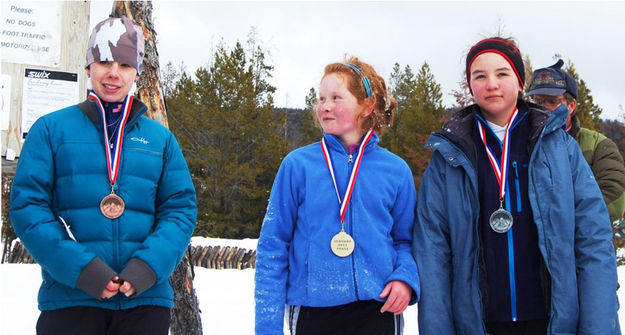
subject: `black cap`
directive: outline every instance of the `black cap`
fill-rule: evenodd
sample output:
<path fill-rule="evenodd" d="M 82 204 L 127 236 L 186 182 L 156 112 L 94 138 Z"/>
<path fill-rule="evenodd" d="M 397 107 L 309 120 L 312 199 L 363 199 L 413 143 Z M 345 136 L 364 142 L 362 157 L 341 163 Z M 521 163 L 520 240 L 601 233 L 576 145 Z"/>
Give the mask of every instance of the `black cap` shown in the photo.
<path fill-rule="evenodd" d="M 578 97 L 578 88 L 576 80 L 568 73 L 560 68 L 564 63 L 562 59 L 559 59 L 557 63 L 546 68 L 542 68 L 534 71 L 531 79 L 529 95 L 539 95 L 556 96 L 561 95 L 567 92 L 573 96 L 577 101 Z"/>

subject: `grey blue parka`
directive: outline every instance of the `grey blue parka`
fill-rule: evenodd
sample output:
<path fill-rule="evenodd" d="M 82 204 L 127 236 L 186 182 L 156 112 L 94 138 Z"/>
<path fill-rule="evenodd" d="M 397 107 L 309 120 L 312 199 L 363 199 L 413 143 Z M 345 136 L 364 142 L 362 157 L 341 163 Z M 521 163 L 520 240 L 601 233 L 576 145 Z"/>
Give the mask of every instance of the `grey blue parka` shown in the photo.
<path fill-rule="evenodd" d="M 612 231 L 606 207 L 594 177 L 575 140 L 564 131 L 566 108 L 556 109 L 553 113 L 529 104 L 528 110 L 535 143 L 531 152 L 529 168 L 529 192 L 531 208 L 538 233 L 538 246 L 549 274 L 550 302 L 549 334 L 620 334 L 617 315 L 617 280 L 615 256 L 612 244 Z M 422 288 L 419 306 L 419 331 L 420 335 L 486 334 L 484 323 L 485 286 L 478 227 L 480 209 L 474 149 L 470 134 L 478 107 L 474 105 L 458 112 L 443 130 L 431 135 L 426 146 L 434 150 L 420 186 L 413 243 L 413 252 L 418 265 Z"/>

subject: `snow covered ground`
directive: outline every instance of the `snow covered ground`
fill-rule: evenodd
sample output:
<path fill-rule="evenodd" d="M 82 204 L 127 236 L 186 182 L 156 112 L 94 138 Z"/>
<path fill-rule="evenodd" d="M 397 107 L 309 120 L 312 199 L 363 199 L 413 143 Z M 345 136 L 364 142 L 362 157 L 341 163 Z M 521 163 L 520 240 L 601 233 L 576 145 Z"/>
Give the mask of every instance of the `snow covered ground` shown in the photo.
<path fill-rule="evenodd" d="M 254 269 L 238 270 L 214 270 L 195 267 L 196 276 L 194 283 L 200 304 L 202 323 L 205 334 L 218 335 L 239 335 L 254 334 Z M 0 335 L 17 335 L 34 334 L 34 328 L 39 312 L 37 308 L 37 293 L 41 280 L 40 269 L 38 265 L 19 264 L 0 264 Z M 249 249 L 255 248 L 256 240 L 222 240 L 199 238 L 193 238 L 193 244 L 204 245 L 236 246 Z M 418 334 L 417 325 L 417 306 L 410 306 L 404 314 L 405 320 L 404 334 Z M 619 281 L 625 284 L 625 266 L 618 268 Z M 625 300 L 625 289 L 619 289 L 619 299 L 622 305 Z M 623 307 L 619 312 L 619 317 L 622 325 L 625 321 L 625 311 Z"/>

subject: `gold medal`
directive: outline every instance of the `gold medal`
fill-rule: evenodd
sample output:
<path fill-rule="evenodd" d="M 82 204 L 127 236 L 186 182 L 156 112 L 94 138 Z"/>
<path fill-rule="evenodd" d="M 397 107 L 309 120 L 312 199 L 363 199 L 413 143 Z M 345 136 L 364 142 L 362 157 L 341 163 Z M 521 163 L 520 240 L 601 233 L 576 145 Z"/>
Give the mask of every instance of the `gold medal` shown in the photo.
<path fill-rule="evenodd" d="M 342 231 L 337 234 L 332 238 L 331 243 L 331 249 L 333 253 L 339 257 L 344 257 L 348 256 L 353 252 L 355 244 L 353 238 L 342 230 Z"/>
<path fill-rule="evenodd" d="M 104 216 L 110 219 L 115 219 L 119 217 L 123 214 L 125 207 L 124 201 L 117 194 L 111 193 L 102 199 L 100 205 L 100 210 Z"/>

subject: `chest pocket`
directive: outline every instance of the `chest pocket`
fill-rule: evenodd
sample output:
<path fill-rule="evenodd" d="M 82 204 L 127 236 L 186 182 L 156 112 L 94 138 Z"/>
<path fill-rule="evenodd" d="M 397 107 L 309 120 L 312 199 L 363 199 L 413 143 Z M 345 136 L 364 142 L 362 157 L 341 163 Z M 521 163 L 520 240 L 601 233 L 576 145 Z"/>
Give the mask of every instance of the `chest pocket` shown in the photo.
<path fill-rule="evenodd" d="M 146 179 L 153 182 L 157 182 L 160 178 L 162 171 L 165 157 L 162 151 L 157 151 L 153 148 L 147 147 L 140 147 L 129 145 L 128 147 L 124 152 L 124 158 L 122 162 L 122 167 L 125 174 L 136 177 L 140 179 Z"/>

